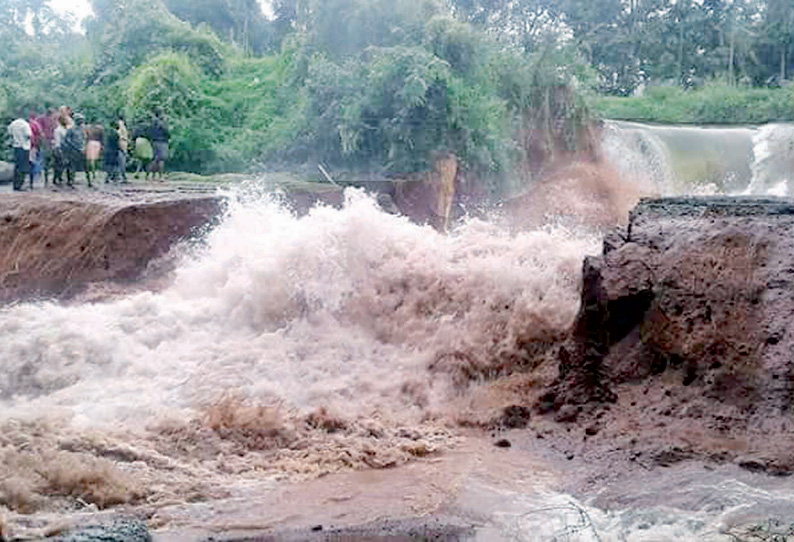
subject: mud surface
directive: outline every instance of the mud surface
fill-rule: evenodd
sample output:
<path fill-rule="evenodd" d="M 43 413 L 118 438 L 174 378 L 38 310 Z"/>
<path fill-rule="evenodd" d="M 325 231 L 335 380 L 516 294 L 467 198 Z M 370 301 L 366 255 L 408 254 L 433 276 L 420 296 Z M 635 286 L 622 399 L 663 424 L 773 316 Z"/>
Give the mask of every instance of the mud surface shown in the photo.
<path fill-rule="evenodd" d="M 570 343 L 560 350 L 559 380 L 539 402 L 540 411 L 552 410 L 554 417 L 565 429 L 562 439 L 568 449 L 593 456 L 619 456 L 646 466 L 667 466 L 694 458 L 736 463 L 747 470 L 789 475 L 794 468 L 794 431 L 790 419 L 794 388 L 794 329 L 791 318 L 794 313 L 794 238 L 794 202 L 779 199 L 731 198 L 643 200 L 632 213 L 628 227 L 606 237 L 603 256 L 585 260 L 582 306 Z"/>
<path fill-rule="evenodd" d="M 140 278 L 149 263 L 165 255 L 178 242 L 188 239 L 201 228 L 212 222 L 222 211 L 222 199 L 215 196 L 195 195 L 166 198 L 117 198 L 95 195 L 89 198 L 79 196 L 43 194 L 7 195 L 0 200 L 0 303 L 42 297 L 64 298 L 83 292 L 89 284 L 110 281 L 132 282 Z"/>

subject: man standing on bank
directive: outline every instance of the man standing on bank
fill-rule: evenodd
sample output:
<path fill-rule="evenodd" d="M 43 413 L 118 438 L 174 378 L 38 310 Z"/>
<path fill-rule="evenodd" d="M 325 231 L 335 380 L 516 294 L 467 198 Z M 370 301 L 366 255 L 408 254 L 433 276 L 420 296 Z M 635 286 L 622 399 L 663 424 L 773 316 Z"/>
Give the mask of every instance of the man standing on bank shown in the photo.
<path fill-rule="evenodd" d="M 169 142 L 170 134 L 164 112 L 161 108 L 156 108 L 155 117 L 150 129 L 149 135 L 151 140 L 154 152 L 154 157 L 151 166 L 151 171 L 155 180 L 158 173 L 162 181 L 165 171 L 165 164 L 169 157 Z"/>
<path fill-rule="evenodd" d="M 30 162 L 30 156 L 32 132 L 31 126 L 25 119 L 25 112 L 20 110 L 19 117 L 10 124 L 8 128 L 8 133 L 11 138 L 14 151 L 15 168 L 14 173 L 13 188 L 16 192 L 22 190 L 24 184 L 25 174 L 30 174 L 31 190 L 33 186 L 33 174 Z"/>

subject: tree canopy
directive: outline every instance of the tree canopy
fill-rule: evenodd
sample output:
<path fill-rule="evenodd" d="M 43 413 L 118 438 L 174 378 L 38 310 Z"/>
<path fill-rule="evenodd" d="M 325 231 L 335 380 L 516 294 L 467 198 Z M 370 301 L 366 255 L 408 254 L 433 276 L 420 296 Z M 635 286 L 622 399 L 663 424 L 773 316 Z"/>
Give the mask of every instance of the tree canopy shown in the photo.
<path fill-rule="evenodd" d="M 437 153 L 455 152 L 467 168 L 497 179 L 533 169 L 524 166 L 540 148 L 577 147 L 588 115 L 587 101 L 594 95 L 629 95 L 648 85 L 691 89 L 715 82 L 736 87 L 780 86 L 790 77 L 794 42 L 794 0 L 405 0 L 273 0 L 271 19 L 264 15 L 257 0 L 92 0 L 94 16 L 86 22 L 86 34 L 75 33 L 74 24 L 52 11 L 44 0 L 0 0 L 0 111 L 7 122 L 19 106 L 48 107 L 67 103 L 84 112 L 91 122 L 108 122 L 122 111 L 134 123 L 147 123 L 154 108 L 163 107 L 173 125 L 174 167 L 205 172 L 259 168 L 264 164 L 322 162 L 337 167 L 400 174 L 426 170 Z"/>

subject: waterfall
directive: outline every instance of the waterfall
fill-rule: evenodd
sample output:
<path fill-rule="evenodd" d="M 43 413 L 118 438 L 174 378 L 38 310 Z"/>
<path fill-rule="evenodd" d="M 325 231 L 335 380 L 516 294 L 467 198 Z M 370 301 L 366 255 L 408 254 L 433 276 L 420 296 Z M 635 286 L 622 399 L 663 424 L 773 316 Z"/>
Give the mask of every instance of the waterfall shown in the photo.
<path fill-rule="evenodd" d="M 620 172 L 629 178 L 645 182 L 651 182 L 660 195 L 738 194 L 748 192 L 751 186 L 758 184 L 760 188 L 752 193 L 765 193 L 778 182 L 789 160 L 763 158 L 769 155 L 779 156 L 781 148 L 789 145 L 788 155 L 794 156 L 790 148 L 794 143 L 794 126 L 772 125 L 760 128 L 751 126 L 729 127 L 665 126 L 607 120 L 603 129 L 602 148 L 606 159 Z M 774 169 L 764 165 L 770 161 L 775 163 Z"/>

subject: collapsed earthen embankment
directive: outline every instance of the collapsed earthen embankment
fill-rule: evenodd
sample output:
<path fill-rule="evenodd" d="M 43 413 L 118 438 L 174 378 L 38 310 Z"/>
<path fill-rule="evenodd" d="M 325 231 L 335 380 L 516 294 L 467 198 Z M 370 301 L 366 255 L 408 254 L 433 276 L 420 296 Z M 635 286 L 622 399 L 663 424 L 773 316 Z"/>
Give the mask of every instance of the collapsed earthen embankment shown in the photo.
<path fill-rule="evenodd" d="M 663 464 L 694 457 L 737 462 L 748 468 L 788 474 L 794 467 L 794 305 L 794 202 L 775 199 L 714 198 L 682 199 L 643 200 L 632 213 L 627 227 L 607 237 L 602 256 L 585 260 L 581 310 L 568 344 L 560 350 L 559 377 L 537 404 L 541 411 L 553 411 L 557 420 L 581 428 L 585 449 L 628 451 L 633 460 Z"/>
<path fill-rule="evenodd" d="M 130 282 L 140 278 L 150 263 L 165 255 L 178 242 L 186 239 L 219 216 L 223 207 L 222 199 L 214 196 L 197 196 L 155 201 L 131 201 L 97 197 L 81 199 L 44 195 L 17 195 L 4 197 L 0 203 L 0 303 L 43 297 L 65 298 L 80 293 L 93 283 L 116 282 Z"/>
<path fill-rule="evenodd" d="M 224 198 L 207 189 L 186 191 L 134 184 L 127 190 L 78 191 L 73 193 L 49 192 L 4 195 L 0 200 L 0 304 L 43 298 L 65 299 L 83 293 L 94 284 L 113 291 L 112 284 L 124 286 L 139 281 L 149 271 L 162 271 L 170 266 L 153 265 L 169 253 L 177 243 L 193 239 L 220 219 L 225 206 Z M 404 214 L 416 221 L 443 226 L 443 217 L 437 209 L 439 173 L 434 172 L 417 181 L 387 182 L 362 187 L 370 192 L 390 195 L 382 204 L 387 211 Z M 316 183 L 298 183 L 282 187 L 285 204 L 300 216 L 319 204 L 341 207 L 345 199 L 343 187 Z M 159 273 L 148 273 L 153 279 Z"/>

